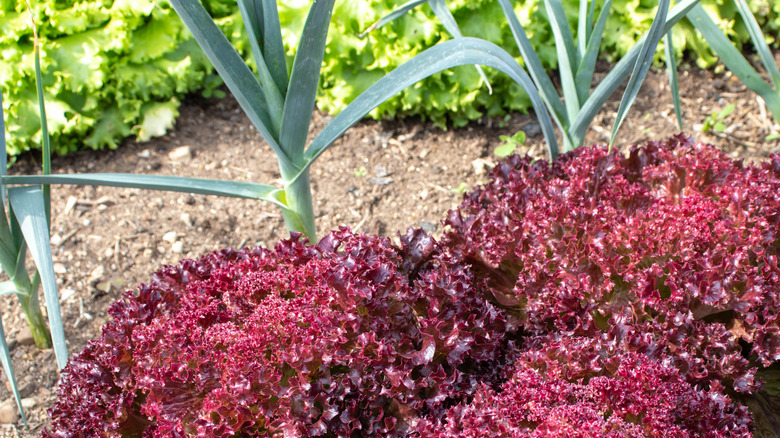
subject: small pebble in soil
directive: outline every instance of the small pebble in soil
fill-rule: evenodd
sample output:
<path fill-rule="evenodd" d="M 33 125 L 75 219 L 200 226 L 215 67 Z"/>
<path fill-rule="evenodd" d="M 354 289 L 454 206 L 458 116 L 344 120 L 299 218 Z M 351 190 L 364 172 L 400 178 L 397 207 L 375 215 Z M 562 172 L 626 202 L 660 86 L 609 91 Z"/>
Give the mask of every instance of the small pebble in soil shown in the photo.
<path fill-rule="evenodd" d="M 495 165 L 494 163 L 488 160 L 481 158 L 477 158 L 471 162 L 473 170 L 476 175 L 482 175 L 486 173 L 486 170 L 492 169 Z"/>
<path fill-rule="evenodd" d="M 58 234 L 53 234 L 51 237 L 50 241 L 52 246 L 57 247 L 61 245 L 63 241 L 63 238 Z"/>
<path fill-rule="evenodd" d="M 421 221 L 423 222 L 420 222 L 420 227 L 426 232 L 431 233 L 437 230 L 437 225 L 433 223 L 425 221 Z"/>
<path fill-rule="evenodd" d="M 0 423 L 11 424 L 16 423 L 19 417 L 19 413 L 14 401 L 11 399 L 9 399 L 0 404 Z"/>
<path fill-rule="evenodd" d="M 171 161 L 185 161 L 191 159 L 193 155 L 190 146 L 182 146 L 177 148 L 176 148 L 169 152 L 168 156 Z"/>
<path fill-rule="evenodd" d="M 105 273 L 105 268 L 101 265 L 96 266 L 91 272 L 90 277 L 90 282 L 94 282 L 101 279 Z"/>
<path fill-rule="evenodd" d="M 66 301 L 76 293 L 76 289 L 65 288 L 67 289 L 62 289 L 60 293 L 60 302 L 64 302 Z"/>
<path fill-rule="evenodd" d="M 171 231 L 162 236 L 162 240 L 164 241 L 172 244 L 177 240 L 178 236 L 177 232 L 173 231 Z"/>
<path fill-rule="evenodd" d="M 369 183 L 376 184 L 380 186 L 382 186 L 390 184 L 394 181 L 391 177 L 376 177 L 378 178 L 373 178 L 368 180 Z"/>
<path fill-rule="evenodd" d="M 34 344 L 34 339 L 31 330 L 27 324 L 24 324 L 20 331 L 17 334 L 15 338 L 16 342 L 20 345 L 30 345 Z"/>
<path fill-rule="evenodd" d="M 63 213 L 67 214 L 71 212 L 75 207 L 78 201 L 76 197 L 72 196 L 69 196 L 67 200 L 66 205 L 63 210 Z"/>
<path fill-rule="evenodd" d="M 524 126 L 521 130 L 524 131 L 527 137 L 531 138 L 535 137 L 541 133 L 541 129 L 539 124 L 533 122 Z"/>

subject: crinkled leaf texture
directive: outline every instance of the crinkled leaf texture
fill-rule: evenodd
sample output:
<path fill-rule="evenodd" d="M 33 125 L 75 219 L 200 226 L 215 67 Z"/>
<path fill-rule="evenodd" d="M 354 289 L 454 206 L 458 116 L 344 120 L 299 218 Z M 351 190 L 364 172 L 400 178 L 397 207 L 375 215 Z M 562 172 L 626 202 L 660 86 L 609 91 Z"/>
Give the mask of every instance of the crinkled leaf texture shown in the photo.
<path fill-rule="evenodd" d="M 527 332 L 542 335 L 555 332 L 572 336 L 607 336 L 627 349 L 658 359 L 666 356 L 689 382 L 702 386 L 718 380 L 740 392 L 755 390 L 755 363 L 767 366 L 780 360 L 780 272 L 777 261 L 780 250 L 780 155 L 760 167 L 743 165 L 708 145 L 695 144 L 681 134 L 665 142 L 632 148 L 627 158 L 600 147 L 580 148 L 549 164 L 515 156 L 492 171 L 491 182 L 467 195 L 460 209 L 451 212 L 446 222 L 451 229 L 442 242 L 455 257 L 472 266 L 476 277 L 485 280 L 491 292 L 489 299 L 510 313 Z"/>
<path fill-rule="evenodd" d="M 708 145 L 695 144 L 683 135 L 632 149 L 626 157 L 601 147 L 579 148 L 550 164 L 514 156 L 494 168 L 489 183 L 466 196 L 445 222 L 450 228 L 439 243 L 419 230 L 408 231 L 396 246 L 387 239 L 336 230 L 312 247 L 295 236 L 271 249 L 225 250 L 159 270 L 150 281 L 109 308 L 113 321 L 66 368 L 44 437 L 327 436 L 408 437 L 536 437 L 751 436 L 751 414 L 725 394 L 758 390 L 756 369 L 780 361 L 780 272 L 776 263 L 780 246 L 780 155 L 761 166 L 743 166 Z"/>
<path fill-rule="evenodd" d="M 432 239 L 419 231 L 408 232 L 399 248 L 386 239 L 362 236 L 340 229 L 313 246 L 307 246 L 295 238 L 279 243 L 274 251 L 263 249 L 215 252 L 197 261 L 187 260 L 157 272 L 151 282 L 113 305 L 108 312 L 115 319 L 65 368 L 57 402 L 50 410 L 52 424 L 42 436 L 114 436 L 170 437 L 175 436 L 321 436 L 332 433 L 341 436 L 405 436 L 421 416 L 443 416 L 445 409 L 475 392 L 481 383 L 496 384 L 507 328 L 496 307 L 479 299 L 469 271 L 449 264 Z"/>
<path fill-rule="evenodd" d="M 420 438 L 456 437 L 487 438 L 526 437 L 570 438 L 574 437 L 633 438 L 664 436 L 680 438 L 709 437 L 750 437 L 750 417 L 746 408 L 735 403 L 722 393 L 720 385 L 712 385 L 708 391 L 698 390 L 684 380 L 673 367 L 651 359 L 642 354 L 622 351 L 598 338 L 564 337 L 544 345 L 540 350 L 529 350 L 521 356 L 500 392 L 483 385 L 471 404 L 451 407 L 444 422 L 422 421 L 418 426 Z M 573 361 L 587 370 L 587 379 L 570 374 L 567 365 Z"/>

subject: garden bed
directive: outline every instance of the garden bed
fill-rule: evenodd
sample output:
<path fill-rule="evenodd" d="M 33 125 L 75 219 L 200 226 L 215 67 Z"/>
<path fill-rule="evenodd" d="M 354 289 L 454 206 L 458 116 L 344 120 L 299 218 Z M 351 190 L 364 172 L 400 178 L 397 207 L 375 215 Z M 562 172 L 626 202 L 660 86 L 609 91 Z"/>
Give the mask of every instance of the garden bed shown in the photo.
<path fill-rule="evenodd" d="M 70 354 L 80 351 L 89 339 L 97 337 L 107 319 L 106 308 L 125 290 L 149 280 L 149 275 L 161 266 L 225 247 L 270 246 L 287 235 L 281 216 L 274 206 L 252 201 L 113 188 L 54 187 L 52 196 L 54 260 L 56 264 Z M 498 159 L 491 151 L 501 143 L 499 136 L 525 130 L 529 137 L 519 152 L 542 158 L 545 147 L 534 117 L 514 115 L 507 119 L 482 120 L 465 128 L 446 131 L 419 121 L 380 122 L 366 121 L 349 130 L 311 169 L 317 227 L 321 235 L 344 224 L 359 232 L 391 236 L 410 227 L 421 227 L 440 236 L 446 211 L 460 204 L 463 191 L 483 182 L 485 173 Z M 54 172 L 130 172 L 269 182 L 279 177 L 275 159 L 232 99 L 212 100 L 192 98 L 185 103 L 177 127 L 165 137 L 142 144 L 128 142 L 116 151 L 85 153 L 54 159 Z M 763 141 L 771 131 L 771 116 L 765 114 L 753 94 L 733 78 L 689 68 L 681 76 L 681 90 L 686 130 L 698 140 L 713 143 L 732 157 L 759 162 L 780 151 L 780 140 Z M 55 398 L 57 371 L 51 351 L 38 351 L 20 335 L 25 327 L 16 300 L 3 297 L 0 304 L 22 393 L 30 407 L 27 412 L 32 432 L 21 432 L 16 425 L 3 425 L 8 436 L 37 436 L 48 420 L 44 410 Z M 623 146 L 667 137 L 677 132 L 665 72 L 651 72 L 617 140 Z M 606 142 L 617 102 L 612 101 L 594 123 L 586 144 Z M 737 108 L 724 120 L 725 132 L 700 133 L 695 127 L 732 102 Z M 25 155 L 11 172 L 30 173 L 39 168 L 35 158 Z M 2 384 L 0 398 L 4 405 L 11 405 L 12 397 Z M 326 116 L 316 113 L 313 128 L 321 127 Z M 769 425 L 758 425 L 766 430 L 756 436 L 771 436 Z"/>

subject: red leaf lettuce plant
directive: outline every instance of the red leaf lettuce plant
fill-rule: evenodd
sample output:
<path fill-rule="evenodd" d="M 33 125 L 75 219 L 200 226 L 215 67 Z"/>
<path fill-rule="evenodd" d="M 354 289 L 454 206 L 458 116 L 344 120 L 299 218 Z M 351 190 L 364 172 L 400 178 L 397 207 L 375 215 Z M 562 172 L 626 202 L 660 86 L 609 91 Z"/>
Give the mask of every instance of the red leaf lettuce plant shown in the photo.
<path fill-rule="evenodd" d="M 162 269 L 134 295 L 129 293 L 108 310 L 115 320 L 105 327 L 101 337 L 71 359 L 60 385 L 58 402 L 49 410 L 53 420 L 44 437 L 81 436 L 85 437 L 270 436 L 279 433 L 288 436 L 405 436 L 421 415 L 442 415 L 445 408 L 474 393 L 481 381 L 495 383 L 507 338 L 506 322 L 495 307 L 479 298 L 470 271 L 443 258 L 432 239 L 417 231 L 405 235 L 401 247 L 392 246 L 386 239 L 356 235 L 341 229 L 311 247 L 295 238 L 278 243 L 275 250 L 225 250 Z"/>
<path fill-rule="evenodd" d="M 672 362 L 686 381 L 703 387 L 718 381 L 743 393 L 757 388 L 754 376 L 758 363 L 767 366 L 780 360 L 780 271 L 778 267 L 780 212 L 780 156 L 761 167 L 744 167 L 709 145 L 695 144 L 680 134 L 664 143 L 649 143 L 643 148 L 633 148 L 627 158 L 598 147 L 577 149 L 551 164 L 514 156 L 494 169 L 491 182 L 469 194 L 457 211 L 452 211 L 446 222 L 451 229 L 442 244 L 471 269 L 491 292 L 490 298 L 527 331 L 536 337 L 577 336 L 604 336 L 629 351 Z"/>
<path fill-rule="evenodd" d="M 423 421 L 418 428 L 420 438 L 449 437 L 489 438 L 512 437 L 557 437 L 561 438 L 600 437 L 609 438 L 663 436 L 681 438 L 708 437 L 750 437 L 750 418 L 745 407 L 738 405 L 722 394 L 720 385 L 712 385 L 708 391 L 698 390 L 681 378 L 676 369 L 646 356 L 602 344 L 598 338 L 564 337 L 537 350 L 530 349 L 512 366 L 509 378 L 498 391 L 482 385 L 472 403 L 451 408 L 444 422 Z"/>
<path fill-rule="evenodd" d="M 761 167 L 745 167 L 712 148 L 681 136 L 633 150 L 625 157 L 598 147 L 576 149 L 550 164 L 514 156 L 494 169 L 489 183 L 466 196 L 463 204 L 446 219 L 449 229 L 439 244 L 419 230 L 402 235 L 400 244 L 340 229 L 311 247 L 296 235 L 271 249 L 225 250 L 162 269 L 135 293 L 129 292 L 108 311 L 114 319 L 66 368 L 44 437 L 323 436 L 429 437 L 448 436 L 579 436 L 586 437 L 697 436 L 751 436 L 751 415 L 725 394 L 757 390 L 756 369 L 780 360 L 779 309 L 780 156 Z"/>

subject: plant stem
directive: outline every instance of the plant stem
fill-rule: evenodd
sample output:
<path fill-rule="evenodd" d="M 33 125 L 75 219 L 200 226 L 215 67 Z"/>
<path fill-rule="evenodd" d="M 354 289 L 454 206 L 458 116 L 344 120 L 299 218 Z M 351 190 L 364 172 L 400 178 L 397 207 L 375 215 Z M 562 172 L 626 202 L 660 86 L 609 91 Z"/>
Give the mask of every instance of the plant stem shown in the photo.
<path fill-rule="evenodd" d="M 285 201 L 288 209 L 283 209 L 282 213 L 287 229 L 291 231 L 298 231 L 304 234 L 312 244 L 316 242 L 316 230 L 314 222 L 314 215 L 311 191 L 309 170 L 308 169 L 297 179 L 285 187 Z M 288 172 L 282 169 L 282 178 L 286 180 L 290 180 L 297 174 L 297 170 Z"/>
<path fill-rule="evenodd" d="M 40 349 L 48 349 L 52 347 L 52 341 L 42 313 L 37 295 L 37 287 L 33 291 L 31 287 L 27 294 L 18 294 L 21 306 L 31 330 L 35 344 Z"/>

